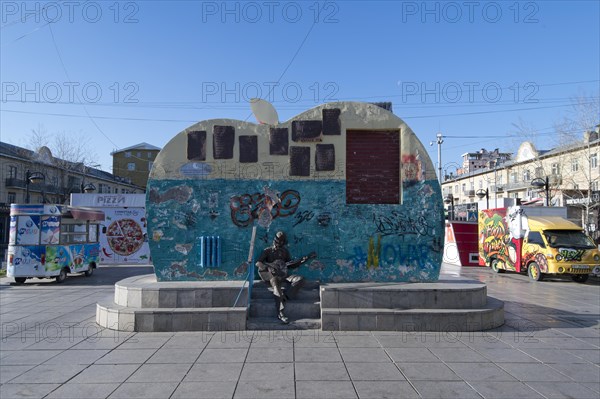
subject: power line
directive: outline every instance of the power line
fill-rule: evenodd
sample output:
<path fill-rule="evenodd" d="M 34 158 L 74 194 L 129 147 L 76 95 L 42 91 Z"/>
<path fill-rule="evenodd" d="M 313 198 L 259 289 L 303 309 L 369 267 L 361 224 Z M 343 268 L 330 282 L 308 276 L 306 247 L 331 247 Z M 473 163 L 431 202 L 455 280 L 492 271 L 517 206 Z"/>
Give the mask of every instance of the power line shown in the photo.
<path fill-rule="evenodd" d="M 146 108 L 184 110 L 219 109 L 248 109 L 248 102 L 229 103 L 215 102 L 145 102 L 127 103 L 105 102 L 88 102 L 86 106 L 98 106 L 124 108 Z M 478 102 L 456 103 L 409 105 L 399 105 L 403 109 L 436 108 L 459 108 L 463 107 L 504 106 L 514 105 L 516 102 L 509 100 L 493 102 Z M 82 105 L 71 101 L 29 101 L 5 99 L 1 102 L 9 103 L 54 105 Z M 529 104 L 541 104 L 564 103 L 567 105 L 573 104 L 572 98 L 563 97 L 555 98 L 540 99 L 534 103 Z M 291 106 L 278 106 L 278 109 L 306 109 L 306 107 L 299 105 Z M 600 99 L 600 97 L 588 97 L 589 99 L 594 100 Z M 192 104 L 207 104 L 204 106 L 195 106 Z M 213 105 L 211 104 L 223 104 L 221 105 Z M 274 100 L 273 103 L 278 103 Z"/>
<path fill-rule="evenodd" d="M 52 113 L 14 110 L 1 109 L 0 112 L 55 116 L 65 117 L 84 118 L 107 119 L 133 121 L 166 122 L 188 122 L 195 123 L 199 120 L 175 119 L 136 118 L 130 117 L 121 117 L 90 115 L 87 111 L 85 115 L 80 115 L 61 113 Z M 497 113 L 512 112 L 556 108 L 570 107 L 576 104 L 571 103 L 562 105 L 550 106 L 533 107 L 519 108 L 503 110 L 478 111 L 459 113 L 410 116 L 400 116 L 401 119 L 418 119 L 448 116 L 460 116 Z M 595 102 L 584 102 L 578 104 L 595 104 Z M 85 104 L 81 104 L 85 108 Z"/>

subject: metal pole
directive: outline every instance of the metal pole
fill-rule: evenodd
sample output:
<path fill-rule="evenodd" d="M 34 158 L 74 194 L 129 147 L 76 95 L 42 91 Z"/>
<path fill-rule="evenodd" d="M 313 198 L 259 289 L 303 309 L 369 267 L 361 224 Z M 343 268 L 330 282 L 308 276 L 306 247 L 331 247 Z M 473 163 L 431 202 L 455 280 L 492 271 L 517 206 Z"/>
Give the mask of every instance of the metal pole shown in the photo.
<path fill-rule="evenodd" d="M 26 190 L 25 203 L 28 204 L 29 204 L 30 200 L 29 187 L 29 182 L 30 172 L 28 169 L 26 172 L 25 180 Z"/>
<path fill-rule="evenodd" d="M 441 185 L 442 183 L 442 165 L 441 150 L 441 146 L 443 142 L 443 137 L 441 133 L 441 132 L 436 135 L 438 147 L 438 171 L 439 181 Z"/>
<path fill-rule="evenodd" d="M 498 165 L 495 165 L 494 172 L 494 179 L 495 183 L 494 190 L 495 197 L 494 199 L 495 209 L 497 209 L 497 168 L 496 166 Z"/>
<path fill-rule="evenodd" d="M 545 181 L 546 200 L 546 206 L 550 206 L 549 187 L 549 178 L 547 175 Z"/>

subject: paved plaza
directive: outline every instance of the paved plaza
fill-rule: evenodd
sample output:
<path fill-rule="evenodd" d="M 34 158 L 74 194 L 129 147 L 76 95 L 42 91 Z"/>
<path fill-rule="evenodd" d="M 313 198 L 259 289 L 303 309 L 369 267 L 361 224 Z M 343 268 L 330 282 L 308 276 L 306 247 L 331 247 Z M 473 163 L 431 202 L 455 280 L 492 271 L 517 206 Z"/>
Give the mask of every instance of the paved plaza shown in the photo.
<path fill-rule="evenodd" d="M 106 330 L 95 324 L 96 303 L 114 297 L 114 283 L 129 276 L 152 273 L 152 267 L 100 267 L 92 277 L 70 276 L 64 284 L 57 284 L 49 280 L 30 280 L 24 285 L 14 285 L 11 278 L 0 278 L 0 321 L 2 329 L 0 348 L 0 398 L 279 398 L 595 398 L 600 397 L 600 281 L 594 277 L 583 285 L 564 279 L 551 279 L 536 283 L 521 275 L 511 274 L 496 275 L 487 268 L 456 268 L 445 266 L 444 272 L 487 282 L 489 295 L 505 302 L 505 325 L 492 331 L 471 333 L 448 333 L 277 331 L 157 333 L 131 333 Z"/>

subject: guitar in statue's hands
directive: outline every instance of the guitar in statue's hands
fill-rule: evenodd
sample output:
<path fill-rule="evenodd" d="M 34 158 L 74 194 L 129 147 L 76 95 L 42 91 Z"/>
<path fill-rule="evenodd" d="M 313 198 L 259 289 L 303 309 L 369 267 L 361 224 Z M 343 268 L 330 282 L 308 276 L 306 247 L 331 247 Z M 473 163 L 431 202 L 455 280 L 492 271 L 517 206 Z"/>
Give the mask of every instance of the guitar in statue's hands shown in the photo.
<path fill-rule="evenodd" d="M 316 258 L 317 255 L 316 252 L 311 252 L 311 253 L 298 259 L 292 260 L 286 262 L 280 259 L 274 261 L 269 263 L 265 262 L 262 263 L 263 267 L 259 267 L 258 271 L 260 276 L 262 280 L 268 282 L 273 277 L 286 278 L 288 275 L 288 269 L 293 269 L 297 268 L 311 259 Z"/>

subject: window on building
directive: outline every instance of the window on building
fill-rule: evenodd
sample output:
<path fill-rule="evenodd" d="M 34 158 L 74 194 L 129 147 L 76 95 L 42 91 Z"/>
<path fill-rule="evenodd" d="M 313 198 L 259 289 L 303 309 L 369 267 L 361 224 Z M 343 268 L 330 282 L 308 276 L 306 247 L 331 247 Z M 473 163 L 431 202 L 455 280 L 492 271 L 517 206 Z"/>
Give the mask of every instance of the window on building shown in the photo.
<path fill-rule="evenodd" d="M 592 191 L 598 191 L 599 189 L 599 184 L 598 180 L 594 180 L 596 181 L 592 181 L 590 185 Z"/>
<path fill-rule="evenodd" d="M 131 152 L 125 152 L 125 158 L 130 158 L 132 156 Z"/>
<path fill-rule="evenodd" d="M 516 171 L 511 171 L 509 177 L 509 181 L 510 183 L 514 183 L 518 182 L 518 175 Z"/>
<path fill-rule="evenodd" d="M 151 171 L 152 169 L 153 163 L 154 162 L 150 161 L 148 163 L 148 171 Z"/>
<path fill-rule="evenodd" d="M 462 191 L 465 192 L 466 190 L 466 183 L 463 183 L 462 186 Z"/>
<path fill-rule="evenodd" d="M 571 161 L 571 169 L 573 172 L 577 172 L 579 168 L 578 161 L 577 159 L 573 158 Z"/>
<path fill-rule="evenodd" d="M 117 187 L 115 187 L 114 192 L 116 194 L 120 193 L 119 192 L 119 188 Z"/>
<path fill-rule="evenodd" d="M 152 153 L 151 152 L 147 152 L 147 158 L 152 158 Z"/>
<path fill-rule="evenodd" d="M 8 192 L 7 197 L 7 201 L 9 204 L 16 203 L 16 193 L 14 192 Z"/>
<path fill-rule="evenodd" d="M 544 168 L 542 167 L 536 167 L 535 172 L 535 176 L 536 178 L 540 178 L 545 176 Z"/>
<path fill-rule="evenodd" d="M 590 159 L 591 167 L 593 168 L 597 168 L 598 166 L 598 158 L 597 153 L 590 155 Z"/>
<path fill-rule="evenodd" d="M 140 158 L 141 158 L 141 152 L 137 152 L 137 157 Z"/>
<path fill-rule="evenodd" d="M 560 173 L 560 164 L 558 163 L 553 163 L 551 166 L 552 174 L 555 175 L 559 175 Z"/>
<path fill-rule="evenodd" d="M 531 179 L 531 173 L 529 169 L 525 169 L 523 172 L 523 181 L 526 182 L 530 181 Z"/>
<path fill-rule="evenodd" d="M 12 165 L 8 167 L 7 176 L 9 178 L 16 178 L 17 176 L 17 167 Z"/>
<path fill-rule="evenodd" d="M 457 194 L 459 193 L 459 186 L 457 183 L 454 188 L 454 193 Z"/>
<path fill-rule="evenodd" d="M 135 171 L 136 167 L 135 169 L 135 163 L 128 163 L 127 165 L 127 169 L 130 171 Z"/>

